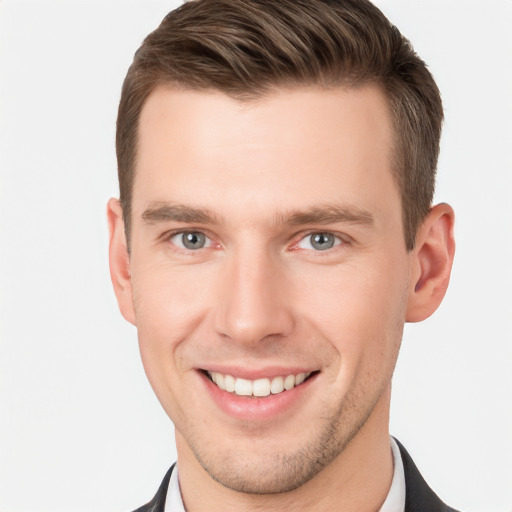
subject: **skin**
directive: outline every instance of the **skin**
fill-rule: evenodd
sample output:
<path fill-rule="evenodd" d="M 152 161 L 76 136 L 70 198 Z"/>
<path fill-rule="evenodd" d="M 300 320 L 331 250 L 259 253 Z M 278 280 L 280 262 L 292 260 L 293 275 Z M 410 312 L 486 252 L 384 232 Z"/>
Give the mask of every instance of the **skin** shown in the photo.
<path fill-rule="evenodd" d="M 112 278 L 122 314 L 137 327 L 142 360 L 152 387 L 175 426 L 182 496 L 188 510 L 298 510 L 330 510 L 377 511 L 388 493 L 393 471 L 388 429 L 391 380 L 406 321 L 420 321 L 436 311 L 448 284 L 453 252 L 453 210 L 447 205 L 434 206 L 419 230 L 414 251 L 405 250 L 400 197 L 391 172 L 393 129 L 385 99 L 375 86 L 355 90 L 307 88 L 278 91 L 250 103 L 240 103 L 217 91 L 194 92 L 161 87 L 153 92 L 142 110 L 132 214 L 131 251 L 128 255 L 119 202 L 111 199 L 108 208 L 111 237 L 110 261 Z M 317 373 L 287 406 L 267 416 L 229 414 L 212 398 L 203 369 L 260 376 L 300 368 Z M 206 235 L 206 246 L 195 250 L 182 247 L 181 232 L 198 232 Z M 325 251 L 311 245 L 311 233 L 332 233 L 335 244 Z"/>

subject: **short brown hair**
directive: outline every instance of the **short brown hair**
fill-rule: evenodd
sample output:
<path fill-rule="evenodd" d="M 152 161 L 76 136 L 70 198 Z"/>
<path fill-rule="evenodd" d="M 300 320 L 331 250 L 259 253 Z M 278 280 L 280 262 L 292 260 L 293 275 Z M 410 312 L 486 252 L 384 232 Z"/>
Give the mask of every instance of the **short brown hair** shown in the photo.
<path fill-rule="evenodd" d="M 136 163 L 138 125 L 141 111 L 146 100 L 155 87 L 164 83 L 194 90 L 217 89 L 241 101 L 262 96 L 278 87 L 295 87 L 307 85 L 354 87 L 371 83 L 380 86 L 389 103 L 395 134 L 393 167 L 402 202 L 402 213 L 406 247 L 410 251 L 414 246 L 417 229 L 430 209 L 433 196 L 443 112 L 439 91 L 432 76 L 409 42 L 372 3 L 366 0 L 197 0 L 188 2 L 167 15 L 158 28 L 147 37 L 136 53 L 123 85 L 118 115 L 116 144 L 121 201 L 127 239 L 130 233 L 131 201 Z"/>

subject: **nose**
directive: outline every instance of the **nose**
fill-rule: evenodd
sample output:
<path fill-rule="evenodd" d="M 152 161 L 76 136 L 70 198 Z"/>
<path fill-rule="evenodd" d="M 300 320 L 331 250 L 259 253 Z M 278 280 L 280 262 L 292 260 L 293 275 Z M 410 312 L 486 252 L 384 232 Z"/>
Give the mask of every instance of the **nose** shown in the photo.
<path fill-rule="evenodd" d="M 280 265 L 272 256 L 264 251 L 247 250 L 227 256 L 220 273 L 215 314 L 215 326 L 218 334 L 240 344 L 248 346 L 253 346 L 263 341 L 287 336 L 292 332 L 294 323 L 292 312 L 292 297 L 286 285 L 286 277 Z"/>

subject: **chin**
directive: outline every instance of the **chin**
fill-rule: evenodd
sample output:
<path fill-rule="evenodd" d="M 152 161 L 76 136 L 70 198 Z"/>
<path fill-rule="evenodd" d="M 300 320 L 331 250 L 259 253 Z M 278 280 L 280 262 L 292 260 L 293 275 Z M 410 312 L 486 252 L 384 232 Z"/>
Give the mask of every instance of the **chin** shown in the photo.
<path fill-rule="evenodd" d="M 275 456 L 263 462 L 259 460 L 235 460 L 219 468 L 219 464 L 211 465 L 201 463 L 211 478 L 225 487 L 237 492 L 258 495 L 282 493 L 292 491 L 300 487 L 310 480 L 330 462 L 326 460 L 309 460 L 307 454 L 295 454 L 291 456 Z"/>
<path fill-rule="evenodd" d="M 215 452 L 207 452 L 191 447 L 197 460 L 211 478 L 225 487 L 237 492 L 249 494 L 270 494 L 283 493 L 295 490 L 308 482 L 340 455 L 355 433 L 340 433 L 340 429 L 328 428 L 314 439 L 306 440 L 300 436 L 307 433 L 302 422 L 298 427 L 303 431 L 288 438 L 296 440 L 295 445 L 287 448 L 276 442 L 271 444 L 264 440 L 245 440 L 242 447 L 234 445 L 230 447 L 215 445 Z"/>

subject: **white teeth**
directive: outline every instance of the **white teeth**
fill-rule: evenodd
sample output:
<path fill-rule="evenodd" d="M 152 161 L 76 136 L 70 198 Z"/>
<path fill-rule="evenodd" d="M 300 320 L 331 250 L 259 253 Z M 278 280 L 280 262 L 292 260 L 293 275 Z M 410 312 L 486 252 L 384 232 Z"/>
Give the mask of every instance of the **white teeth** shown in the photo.
<path fill-rule="evenodd" d="M 271 394 L 279 394 L 285 390 L 289 390 L 296 386 L 300 385 L 306 379 L 311 375 L 311 372 L 305 373 L 300 373 L 296 375 L 280 376 L 275 377 L 271 380 L 268 378 L 262 378 L 253 381 L 241 378 L 236 378 L 228 374 L 225 375 L 218 372 L 208 372 L 213 382 L 222 390 L 229 392 L 233 392 L 240 396 L 246 396 L 265 397 Z"/>
<path fill-rule="evenodd" d="M 264 379 L 259 379 L 254 381 L 252 385 L 253 389 L 252 395 L 253 393 L 254 395 L 255 396 L 262 397 L 270 395 L 271 390 L 270 385 L 270 380 L 267 378 L 262 378 Z"/>
<path fill-rule="evenodd" d="M 302 383 L 305 379 L 305 373 L 299 373 L 295 378 L 295 385 L 298 385 Z"/>
<path fill-rule="evenodd" d="M 252 382 L 249 380 L 243 379 L 241 378 L 237 378 L 235 384 L 235 392 L 237 395 L 244 396 L 249 396 L 253 394 L 252 391 Z"/>
<path fill-rule="evenodd" d="M 236 381 L 234 377 L 230 375 L 225 375 L 224 382 L 225 386 L 225 390 L 229 392 L 233 392 L 235 391 L 235 387 Z"/>
<path fill-rule="evenodd" d="M 289 375 L 285 378 L 284 383 L 284 387 L 286 390 L 290 390 L 291 389 L 295 386 L 295 376 L 293 375 Z"/>
<path fill-rule="evenodd" d="M 272 394 L 276 394 L 280 393 L 285 390 L 284 389 L 284 381 L 283 377 L 276 377 L 272 379 L 271 388 L 271 392 Z"/>
<path fill-rule="evenodd" d="M 215 381 L 219 388 L 223 390 L 225 390 L 225 379 L 223 374 L 217 373 L 217 380 Z"/>

